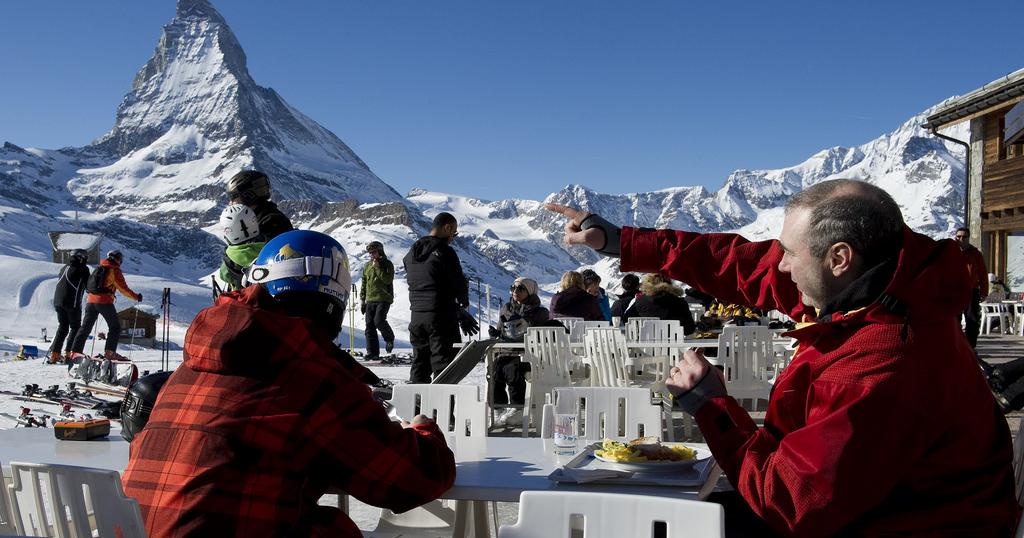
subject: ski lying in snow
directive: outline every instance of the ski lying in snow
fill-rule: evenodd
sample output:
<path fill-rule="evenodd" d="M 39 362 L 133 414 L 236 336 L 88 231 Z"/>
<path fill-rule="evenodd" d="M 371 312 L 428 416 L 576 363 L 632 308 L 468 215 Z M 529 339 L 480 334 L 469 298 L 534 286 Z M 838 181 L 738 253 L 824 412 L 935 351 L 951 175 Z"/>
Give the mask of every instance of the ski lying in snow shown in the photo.
<path fill-rule="evenodd" d="M 137 366 L 129 360 L 119 360 L 107 359 L 102 356 L 90 357 L 83 355 L 75 355 L 68 364 L 68 371 L 71 376 L 88 383 L 95 381 L 118 387 L 129 387 L 139 378 L 139 372 Z"/>
<path fill-rule="evenodd" d="M 22 407 L 20 416 L 16 416 L 6 413 L 0 413 L 0 415 L 13 420 L 19 425 L 23 427 L 40 427 L 44 428 L 48 427 L 51 417 L 48 415 L 37 416 L 32 414 L 32 410 L 28 408 Z"/>
<path fill-rule="evenodd" d="M 93 381 L 89 383 L 79 387 L 79 390 L 86 392 L 90 392 L 104 395 L 115 396 L 120 398 L 124 397 L 127 391 L 124 387 L 114 387 L 101 385 L 97 385 L 98 381 Z M 69 387 L 74 384 L 74 382 L 68 383 Z"/>

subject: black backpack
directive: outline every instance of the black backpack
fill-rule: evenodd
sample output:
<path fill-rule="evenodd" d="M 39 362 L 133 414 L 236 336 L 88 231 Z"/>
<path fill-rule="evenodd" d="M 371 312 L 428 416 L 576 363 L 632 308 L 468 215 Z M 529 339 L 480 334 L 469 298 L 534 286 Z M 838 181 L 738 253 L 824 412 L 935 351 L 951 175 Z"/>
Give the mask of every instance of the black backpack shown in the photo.
<path fill-rule="evenodd" d="M 95 294 L 100 293 L 108 293 L 112 291 L 108 288 L 104 287 L 107 271 L 107 267 L 99 264 L 90 275 L 87 281 L 86 290 L 89 293 Z"/>

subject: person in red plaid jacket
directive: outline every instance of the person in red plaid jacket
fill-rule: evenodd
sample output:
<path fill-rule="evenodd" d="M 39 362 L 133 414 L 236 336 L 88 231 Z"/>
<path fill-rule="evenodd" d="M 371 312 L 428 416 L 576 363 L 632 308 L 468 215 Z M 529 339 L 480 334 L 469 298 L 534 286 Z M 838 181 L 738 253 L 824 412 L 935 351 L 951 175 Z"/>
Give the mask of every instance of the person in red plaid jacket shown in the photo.
<path fill-rule="evenodd" d="M 358 528 L 340 509 L 317 505 L 317 500 L 332 487 L 370 504 L 402 512 L 436 499 L 454 483 L 455 459 L 436 423 L 420 414 L 409 423 L 391 422 L 382 406 L 374 400 L 365 382 L 376 377 L 332 343 L 340 330 L 351 283 L 346 255 L 341 245 L 329 236 L 306 230 L 288 231 L 267 243 L 250 270 L 246 289 L 221 295 L 214 306 L 200 312 L 187 330 L 183 363 L 162 388 L 146 427 L 133 440 L 123 481 L 125 492 L 138 500 L 149 536 L 362 536 Z"/>

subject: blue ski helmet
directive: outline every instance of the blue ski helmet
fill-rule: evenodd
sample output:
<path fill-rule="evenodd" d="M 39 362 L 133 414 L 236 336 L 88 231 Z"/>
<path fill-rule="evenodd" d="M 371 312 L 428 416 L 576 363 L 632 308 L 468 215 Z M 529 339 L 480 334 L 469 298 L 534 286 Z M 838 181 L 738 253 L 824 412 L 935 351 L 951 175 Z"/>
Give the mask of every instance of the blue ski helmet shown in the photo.
<path fill-rule="evenodd" d="M 348 302 L 351 284 L 347 255 L 340 242 L 325 234 L 309 230 L 292 230 L 279 235 L 266 243 L 245 274 L 245 285 L 262 284 L 272 296 L 294 292 L 317 292 L 338 303 L 342 311 Z"/>

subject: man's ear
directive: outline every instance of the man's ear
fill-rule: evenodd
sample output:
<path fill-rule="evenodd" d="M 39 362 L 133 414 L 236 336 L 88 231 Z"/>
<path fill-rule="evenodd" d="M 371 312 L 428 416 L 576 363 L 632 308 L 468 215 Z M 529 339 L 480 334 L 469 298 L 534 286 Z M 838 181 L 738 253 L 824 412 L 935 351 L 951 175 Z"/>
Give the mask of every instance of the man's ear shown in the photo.
<path fill-rule="evenodd" d="M 826 256 L 826 262 L 834 277 L 839 277 L 852 269 L 856 259 L 856 254 L 850 245 L 845 242 L 840 242 L 831 246 Z"/>

